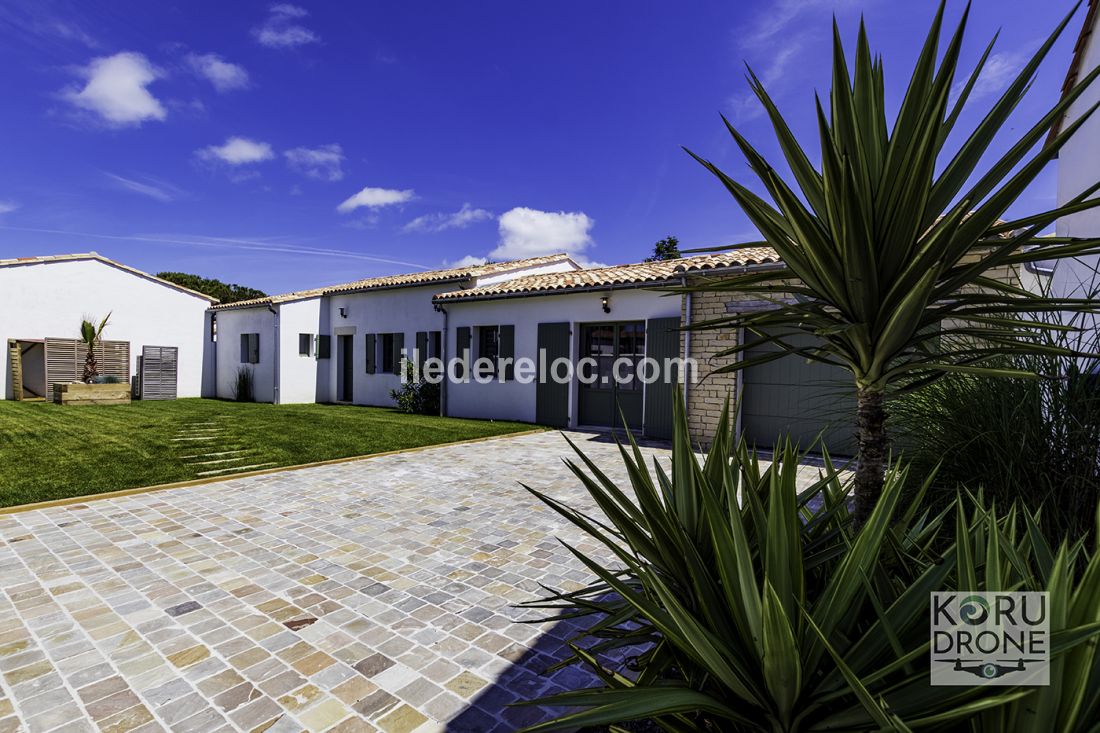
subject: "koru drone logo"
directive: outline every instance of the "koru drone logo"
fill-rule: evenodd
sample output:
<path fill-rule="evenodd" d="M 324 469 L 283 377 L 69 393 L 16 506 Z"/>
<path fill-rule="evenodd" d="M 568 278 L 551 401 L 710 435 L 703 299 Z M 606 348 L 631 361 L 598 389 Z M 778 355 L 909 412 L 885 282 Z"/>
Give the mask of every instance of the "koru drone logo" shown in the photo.
<path fill-rule="evenodd" d="M 931 596 L 931 662 L 930 681 L 932 685 L 999 685 L 1010 686 L 1025 685 L 1044 686 L 1049 684 L 1049 597 L 1047 592 L 933 592 Z"/>

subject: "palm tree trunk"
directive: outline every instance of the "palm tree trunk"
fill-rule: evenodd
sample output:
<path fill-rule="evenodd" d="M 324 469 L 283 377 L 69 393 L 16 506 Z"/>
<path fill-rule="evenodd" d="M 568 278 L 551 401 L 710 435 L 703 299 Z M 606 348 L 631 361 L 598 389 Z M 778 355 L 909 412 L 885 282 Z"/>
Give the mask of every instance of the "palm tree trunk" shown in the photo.
<path fill-rule="evenodd" d="M 98 375 L 98 364 L 92 347 L 89 347 L 84 366 L 83 373 L 83 381 L 86 383 L 91 383 L 94 378 Z"/>
<path fill-rule="evenodd" d="M 888 440 L 885 423 L 886 417 L 884 392 L 876 389 L 861 388 L 857 390 L 858 437 L 858 460 L 854 482 L 856 528 L 861 527 L 868 519 L 882 492 L 886 467 Z"/>

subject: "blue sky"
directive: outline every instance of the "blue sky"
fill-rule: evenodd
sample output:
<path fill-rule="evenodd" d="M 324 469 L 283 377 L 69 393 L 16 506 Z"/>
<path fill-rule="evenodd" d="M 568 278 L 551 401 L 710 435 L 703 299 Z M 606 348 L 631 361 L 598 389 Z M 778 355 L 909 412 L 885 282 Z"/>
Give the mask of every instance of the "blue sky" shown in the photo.
<path fill-rule="evenodd" d="M 853 47 L 859 16 L 865 14 L 874 48 L 885 55 L 888 92 L 897 102 L 936 4 L 930 0 L 774 0 L 770 2 L 409 2 L 403 3 L 113 2 L 0 1 L 0 258 L 93 250 L 148 271 L 183 270 L 278 292 L 484 257 L 502 258 L 568 250 L 590 263 L 637 262 L 663 235 L 674 234 L 689 248 L 753 238 L 753 230 L 722 187 L 679 148 L 682 144 L 747 180 L 747 171 L 717 116 L 725 112 L 767 156 L 778 157 L 768 125 L 748 93 L 742 63 L 752 64 L 804 140 L 814 140 L 813 91 L 827 91 L 830 18 L 834 12 Z M 1064 0 L 975 0 L 964 64 L 973 63 L 994 31 L 1002 32 L 963 129 L 973 123 L 1072 4 Z M 1019 134 L 1056 100 L 1082 18 L 1081 12 L 1054 51 L 1011 128 Z M 1054 206 L 1055 180 L 1049 169 L 1014 209 L 1023 214 Z M 948 13 L 956 18 L 964 3 L 951 1 Z"/>

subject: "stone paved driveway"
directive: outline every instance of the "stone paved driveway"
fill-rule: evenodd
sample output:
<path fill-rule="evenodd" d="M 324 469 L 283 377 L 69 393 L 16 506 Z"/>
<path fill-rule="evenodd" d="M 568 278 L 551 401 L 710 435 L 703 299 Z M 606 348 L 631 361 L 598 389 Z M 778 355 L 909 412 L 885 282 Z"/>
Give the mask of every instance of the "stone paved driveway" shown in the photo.
<path fill-rule="evenodd" d="M 583 492 L 559 460 L 569 451 L 559 433 L 543 433 L 455 446 L 23 513 L 0 517 L 0 731 L 263 731 L 510 731 L 545 714 L 540 708 L 507 708 L 507 703 L 578 682 L 576 670 L 563 670 L 550 679 L 538 674 L 561 649 L 562 626 L 515 624 L 532 615 L 510 605 L 538 596 L 537 580 L 555 587 L 577 587 L 587 577 L 554 539 L 556 535 L 595 549 L 517 485 L 521 480 L 578 504 Z M 590 434 L 574 435 L 613 476 L 620 476 L 615 446 Z"/>

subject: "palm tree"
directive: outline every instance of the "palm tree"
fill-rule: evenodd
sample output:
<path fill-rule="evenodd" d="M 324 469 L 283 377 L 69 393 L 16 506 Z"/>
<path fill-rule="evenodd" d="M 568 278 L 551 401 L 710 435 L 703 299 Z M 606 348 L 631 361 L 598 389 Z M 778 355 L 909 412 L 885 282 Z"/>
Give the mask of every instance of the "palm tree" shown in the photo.
<path fill-rule="evenodd" d="M 80 328 L 82 342 L 88 347 L 82 377 L 84 383 L 91 383 L 98 374 L 98 366 L 95 354 L 95 348 L 101 340 L 103 332 L 109 322 L 111 311 L 99 322 L 98 327 L 93 320 L 86 316 L 82 321 Z"/>
<path fill-rule="evenodd" d="M 1004 354 L 1067 353 L 1035 338 L 1042 332 L 1066 329 L 1054 319 L 1038 319 L 1036 314 L 1097 310 L 1097 300 L 1044 297 L 991 277 L 993 268 L 1100 253 L 1100 241 L 1037 236 L 1059 217 L 1100 205 L 1096 184 L 1062 207 L 1006 222 L 1004 213 L 1096 108 L 1094 104 L 1035 153 L 1030 153 L 1100 72 L 1094 68 L 984 172 L 975 172 L 982 157 L 1030 86 L 1040 64 L 1073 15 L 1069 13 L 966 138 L 949 149 L 947 140 L 990 54 L 992 41 L 965 82 L 956 83 L 956 70 L 969 10 L 968 5 L 937 66 L 944 7 L 941 1 L 893 124 L 888 124 L 881 56 L 873 59 L 862 21 L 851 76 L 835 20 L 829 111 L 816 99 L 821 163 L 815 168 L 757 77 L 749 70 L 748 80 L 767 113 L 797 188 L 792 188 L 724 117 L 726 126 L 771 200 L 765 200 L 709 162 L 687 151 L 719 179 L 784 263 L 778 271 L 744 275 L 700 287 L 751 295 L 774 304 L 774 309 L 733 315 L 696 324 L 696 328 L 744 328 L 747 338 L 721 355 L 731 356 L 766 342 L 778 346 L 766 356 L 738 361 L 720 371 L 741 369 L 790 354 L 850 369 L 856 386 L 858 462 L 854 485 L 858 522 L 866 519 L 881 492 L 888 453 L 885 400 L 889 389 L 916 389 L 951 372 L 998 376 L 1036 376 L 994 364 Z M 817 346 L 790 344 L 790 335 L 815 335 Z"/>

